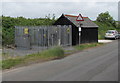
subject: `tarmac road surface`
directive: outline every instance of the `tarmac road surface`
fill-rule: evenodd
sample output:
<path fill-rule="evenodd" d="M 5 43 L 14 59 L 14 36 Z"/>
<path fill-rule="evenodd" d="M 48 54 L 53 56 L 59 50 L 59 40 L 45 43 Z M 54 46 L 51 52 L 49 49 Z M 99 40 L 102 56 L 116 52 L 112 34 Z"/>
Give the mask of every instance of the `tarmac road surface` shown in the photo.
<path fill-rule="evenodd" d="M 85 50 L 81 52 L 73 54 L 69 56 L 64 58 L 64 59 L 55 60 L 43 63 L 34 64 L 29 66 L 19 68 L 8 71 L 3 72 L 3 81 L 118 81 L 118 41 L 116 40 L 112 42 L 102 46 Z"/>

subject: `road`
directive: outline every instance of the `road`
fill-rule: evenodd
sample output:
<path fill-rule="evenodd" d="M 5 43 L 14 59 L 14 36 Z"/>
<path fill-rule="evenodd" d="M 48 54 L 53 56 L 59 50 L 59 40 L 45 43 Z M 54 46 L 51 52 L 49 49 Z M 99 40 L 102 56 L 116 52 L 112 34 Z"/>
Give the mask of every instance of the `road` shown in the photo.
<path fill-rule="evenodd" d="M 43 63 L 34 64 L 29 66 L 19 68 L 8 71 L 3 72 L 3 81 L 118 81 L 118 41 L 113 41 L 113 42 L 99 47 L 88 49 L 78 53 L 76 53 L 64 58 L 64 59 L 55 60 Z"/>

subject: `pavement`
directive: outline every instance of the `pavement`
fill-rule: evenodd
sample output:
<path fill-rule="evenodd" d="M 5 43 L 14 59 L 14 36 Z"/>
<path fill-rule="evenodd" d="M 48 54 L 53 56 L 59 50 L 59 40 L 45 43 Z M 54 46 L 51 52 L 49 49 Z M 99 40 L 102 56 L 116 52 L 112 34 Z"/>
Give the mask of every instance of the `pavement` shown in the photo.
<path fill-rule="evenodd" d="M 76 53 L 66 57 L 62 59 L 50 61 L 43 63 L 34 64 L 29 66 L 26 66 L 18 68 L 8 71 L 4 71 L 2 74 L 3 78 L 2 76 L 3 81 L 118 81 L 118 41 L 116 40 L 112 42 L 99 47 L 97 47 L 89 49 L 84 50 L 81 52 Z"/>
<path fill-rule="evenodd" d="M 113 40 L 98 40 L 99 43 L 109 43 L 115 41 Z"/>

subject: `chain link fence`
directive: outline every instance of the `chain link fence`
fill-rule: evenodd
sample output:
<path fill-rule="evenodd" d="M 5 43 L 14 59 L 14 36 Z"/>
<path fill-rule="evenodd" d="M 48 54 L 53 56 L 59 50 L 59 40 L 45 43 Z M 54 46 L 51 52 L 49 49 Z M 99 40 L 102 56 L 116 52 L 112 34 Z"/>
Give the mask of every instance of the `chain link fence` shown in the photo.
<path fill-rule="evenodd" d="M 15 44 L 17 48 L 26 49 L 36 49 L 34 48 L 44 49 L 56 46 L 71 46 L 72 44 L 72 28 L 69 24 L 69 26 L 65 25 L 64 26 L 58 25 L 56 26 L 32 26 L 34 27 L 30 26 L 16 26 L 15 29 Z"/>

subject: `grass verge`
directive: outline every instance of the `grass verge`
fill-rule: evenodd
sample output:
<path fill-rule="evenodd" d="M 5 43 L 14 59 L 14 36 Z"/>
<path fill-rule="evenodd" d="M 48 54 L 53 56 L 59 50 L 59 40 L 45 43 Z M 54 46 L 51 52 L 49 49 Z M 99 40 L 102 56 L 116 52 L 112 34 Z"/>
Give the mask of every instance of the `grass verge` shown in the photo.
<path fill-rule="evenodd" d="M 59 59 L 64 57 L 67 55 L 63 52 L 69 52 L 69 51 L 65 50 L 64 50 L 60 47 L 56 47 L 54 48 L 50 48 L 52 49 L 45 50 L 39 53 L 27 55 L 23 57 L 24 56 L 21 57 L 9 58 L 2 61 L 2 67 L 3 71 L 5 69 L 10 69 L 11 67 L 15 67 L 19 65 L 20 65 L 24 64 L 22 65 L 29 64 L 44 61 L 52 60 L 55 59 Z M 73 54 L 76 50 L 80 51 L 78 50 L 82 50 L 92 47 L 94 47 L 102 45 L 102 43 L 91 43 L 89 44 L 83 44 L 75 46 L 73 47 L 76 49 L 70 50 L 71 53 L 72 52 Z M 69 53 L 67 54 L 71 55 Z"/>
<path fill-rule="evenodd" d="M 88 44 L 83 44 L 75 46 L 74 48 L 78 50 L 82 50 L 93 47 L 99 46 L 103 44 L 104 43 L 86 43 Z"/>
<path fill-rule="evenodd" d="M 20 58 L 15 58 L 17 59 L 11 59 L 3 60 L 2 63 L 2 69 L 8 69 L 23 62 L 24 61 Z"/>
<path fill-rule="evenodd" d="M 8 69 L 17 65 L 23 64 L 27 64 L 27 63 L 41 60 L 47 60 L 60 58 L 64 57 L 64 50 L 63 49 L 59 47 L 54 47 L 56 48 L 53 48 L 43 51 L 39 53 L 27 55 L 23 57 L 18 57 L 11 59 L 13 58 L 7 59 L 2 61 L 2 69 Z"/>

